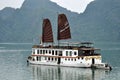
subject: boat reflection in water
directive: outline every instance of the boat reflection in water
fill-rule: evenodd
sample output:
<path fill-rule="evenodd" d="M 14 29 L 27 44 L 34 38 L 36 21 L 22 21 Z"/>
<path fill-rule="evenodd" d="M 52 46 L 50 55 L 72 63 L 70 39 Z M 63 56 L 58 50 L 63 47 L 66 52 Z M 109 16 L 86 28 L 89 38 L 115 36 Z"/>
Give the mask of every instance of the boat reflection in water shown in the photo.
<path fill-rule="evenodd" d="M 84 68 L 76 68 L 66 67 L 52 66 L 38 65 L 31 65 L 31 64 L 28 66 L 32 72 L 33 78 L 33 80 L 101 80 L 105 78 L 105 76 L 110 72 L 105 70 L 99 69 Z"/>

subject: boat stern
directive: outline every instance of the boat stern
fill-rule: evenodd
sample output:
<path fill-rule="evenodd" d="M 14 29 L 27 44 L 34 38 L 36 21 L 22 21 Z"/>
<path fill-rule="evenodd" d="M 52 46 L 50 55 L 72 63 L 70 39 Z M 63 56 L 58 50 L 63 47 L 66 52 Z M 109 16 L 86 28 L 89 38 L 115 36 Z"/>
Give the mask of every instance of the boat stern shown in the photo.
<path fill-rule="evenodd" d="M 99 69 L 112 70 L 112 68 L 109 64 L 105 63 L 101 63 L 99 64 L 92 64 L 91 67 L 94 68 Z"/>

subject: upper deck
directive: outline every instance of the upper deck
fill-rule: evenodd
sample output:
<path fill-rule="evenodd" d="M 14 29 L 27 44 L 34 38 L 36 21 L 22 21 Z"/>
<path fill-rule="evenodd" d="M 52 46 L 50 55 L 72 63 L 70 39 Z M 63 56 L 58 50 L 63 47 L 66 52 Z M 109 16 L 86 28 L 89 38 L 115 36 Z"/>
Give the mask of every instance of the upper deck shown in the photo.
<path fill-rule="evenodd" d="M 32 49 L 33 48 L 44 48 L 57 49 L 67 49 L 80 50 L 101 50 L 97 48 L 95 48 L 93 47 L 93 43 L 89 42 L 84 42 L 80 43 L 62 43 L 58 45 L 33 45 Z"/>
<path fill-rule="evenodd" d="M 77 50 L 78 54 L 78 56 L 84 56 L 97 55 L 101 55 L 97 52 L 95 52 L 101 49 L 95 48 L 93 47 L 93 43 L 88 42 L 84 43 L 86 42 L 82 43 L 77 44 L 79 43 L 75 44 L 75 42 L 73 46 L 73 43 L 70 43 L 66 45 L 67 44 L 61 45 L 57 46 L 59 45 L 56 46 L 50 45 L 43 46 L 45 45 L 33 45 L 32 49 L 33 48 L 40 49 L 48 49 L 46 50 L 50 49 L 49 50 L 53 49 L 51 50 L 55 49 L 66 50 L 74 50 L 72 51 Z"/>

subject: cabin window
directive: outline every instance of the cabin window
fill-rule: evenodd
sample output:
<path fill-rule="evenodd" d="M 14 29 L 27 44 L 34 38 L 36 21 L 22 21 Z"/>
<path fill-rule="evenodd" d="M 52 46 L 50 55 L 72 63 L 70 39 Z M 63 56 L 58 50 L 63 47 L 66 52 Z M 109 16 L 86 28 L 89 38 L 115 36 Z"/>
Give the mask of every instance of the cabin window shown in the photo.
<path fill-rule="evenodd" d="M 82 51 L 84 55 L 85 52 L 86 51 Z"/>
<path fill-rule="evenodd" d="M 62 54 L 62 51 L 59 51 L 59 54 Z"/>
<path fill-rule="evenodd" d="M 39 54 L 39 50 L 37 50 L 37 54 Z"/>
<path fill-rule="evenodd" d="M 46 55 L 48 53 L 46 49 Z"/>
<path fill-rule="evenodd" d="M 50 57 L 48 57 L 48 60 L 50 60 Z"/>
<path fill-rule="evenodd" d="M 68 58 L 68 61 L 70 61 L 70 58 Z"/>
<path fill-rule="evenodd" d="M 77 52 L 74 52 L 74 55 L 77 55 Z"/>
<path fill-rule="evenodd" d="M 72 51 L 70 51 L 70 56 L 72 56 Z"/>
<path fill-rule="evenodd" d="M 79 57 L 78 58 L 79 60 Z"/>
<path fill-rule="evenodd" d="M 68 51 L 66 51 L 66 56 L 68 56 Z"/>
<path fill-rule="evenodd" d="M 39 61 L 39 57 L 37 55 L 36 59 L 37 57 L 37 61 Z"/>
<path fill-rule="evenodd" d="M 47 57 L 45 57 L 45 60 L 47 60 Z"/>
<path fill-rule="evenodd" d="M 51 54 L 51 50 L 49 50 L 49 54 Z"/>
<path fill-rule="evenodd" d="M 73 58 L 71 58 L 71 61 L 73 61 Z"/>
<path fill-rule="evenodd" d="M 64 59 L 67 60 L 67 58 Z"/>
<path fill-rule="evenodd" d="M 52 55 L 54 55 L 54 50 L 52 50 Z"/>
<path fill-rule="evenodd" d="M 57 51 L 55 51 L 55 55 L 57 55 Z"/>
<path fill-rule="evenodd" d="M 84 52 L 85 51 L 79 50 L 78 52 L 78 56 L 81 56 Z"/>
<path fill-rule="evenodd" d="M 32 50 L 33 54 L 35 54 L 35 50 L 34 49 Z"/>
<path fill-rule="evenodd" d="M 57 58 L 55 58 L 55 61 L 57 61 Z"/>
<path fill-rule="evenodd" d="M 31 59 L 34 61 L 35 61 L 35 58 Z"/>
<path fill-rule="evenodd" d="M 42 50 L 40 50 L 40 54 L 42 54 Z"/>
<path fill-rule="evenodd" d="M 45 50 L 43 50 L 43 54 L 45 54 Z"/>
<path fill-rule="evenodd" d="M 53 62 L 53 57 L 52 60 Z"/>
<path fill-rule="evenodd" d="M 83 60 L 84 58 L 85 57 L 80 58 Z"/>
<path fill-rule="evenodd" d="M 39 55 L 38 59 L 39 57 L 39 61 L 41 61 L 41 57 Z"/>
<path fill-rule="evenodd" d="M 77 60 L 75 59 L 74 59 L 75 61 Z"/>

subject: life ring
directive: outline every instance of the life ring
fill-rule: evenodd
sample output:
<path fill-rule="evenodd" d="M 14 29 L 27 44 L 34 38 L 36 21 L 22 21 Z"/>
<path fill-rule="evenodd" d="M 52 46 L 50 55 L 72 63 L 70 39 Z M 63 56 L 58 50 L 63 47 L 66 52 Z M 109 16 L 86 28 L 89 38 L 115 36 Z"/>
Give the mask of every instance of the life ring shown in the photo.
<path fill-rule="evenodd" d="M 87 61 L 88 59 L 86 56 L 85 60 Z"/>

